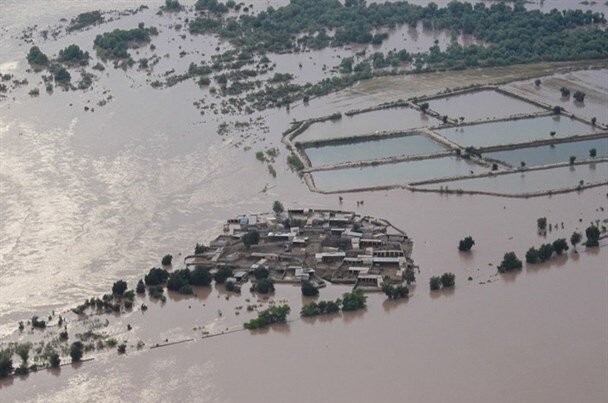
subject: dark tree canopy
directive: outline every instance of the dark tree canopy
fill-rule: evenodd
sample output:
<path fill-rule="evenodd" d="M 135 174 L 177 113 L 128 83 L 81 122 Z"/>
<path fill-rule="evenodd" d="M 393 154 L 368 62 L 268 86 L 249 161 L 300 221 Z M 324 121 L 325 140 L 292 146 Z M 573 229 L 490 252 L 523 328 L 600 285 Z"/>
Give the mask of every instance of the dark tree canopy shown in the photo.
<path fill-rule="evenodd" d="M 459 244 L 458 249 L 461 251 L 469 251 L 475 243 L 475 242 L 471 236 L 468 236 L 463 239 L 459 241 Z"/>
<path fill-rule="evenodd" d="M 498 267 L 498 271 L 502 273 L 521 269 L 523 265 L 520 259 L 519 260 L 514 252 L 507 252 L 504 256 L 502 261 Z"/>
<path fill-rule="evenodd" d="M 113 284 L 112 289 L 112 293 L 113 295 L 118 297 L 122 297 L 127 289 L 127 283 L 123 280 L 118 280 Z"/>
<path fill-rule="evenodd" d="M 307 296 L 315 296 L 319 295 L 319 290 L 309 281 L 304 281 L 303 283 L 302 281 L 301 289 L 302 295 Z"/>

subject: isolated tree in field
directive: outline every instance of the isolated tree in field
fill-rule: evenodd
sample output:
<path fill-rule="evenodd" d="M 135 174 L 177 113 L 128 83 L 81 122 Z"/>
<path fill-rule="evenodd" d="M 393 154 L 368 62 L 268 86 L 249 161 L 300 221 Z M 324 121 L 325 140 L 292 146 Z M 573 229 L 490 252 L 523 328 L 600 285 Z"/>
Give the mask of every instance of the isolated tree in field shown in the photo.
<path fill-rule="evenodd" d="M 570 165 L 574 165 L 576 158 L 576 156 L 570 156 L 569 159 L 569 163 Z"/>
<path fill-rule="evenodd" d="M 284 212 L 284 208 L 283 204 L 279 201 L 275 201 L 273 204 L 273 210 L 275 214 L 279 214 Z"/>
<path fill-rule="evenodd" d="M 559 106 L 554 106 L 552 109 L 553 114 L 555 115 L 559 115 L 561 112 L 562 108 Z"/>
<path fill-rule="evenodd" d="M 463 239 L 459 241 L 458 250 L 461 251 L 468 251 L 472 248 L 475 243 L 475 242 L 471 236 L 468 236 Z"/>
<path fill-rule="evenodd" d="M 84 350 L 84 346 L 82 342 L 80 341 L 76 341 L 71 344 L 70 349 L 70 356 L 72 360 L 72 362 L 77 362 L 81 361 L 83 354 Z"/>
<path fill-rule="evenodd" d="M 573 232 L 570 238 L 570 241 L 575 251 L 576 251 L 576 245 L 580 243 L 582 239 L 582 235 L 578 232 L 574 231 L 576 232 Z"/>
<path fill-rule="evenodd" d="M 258 231 L 254 230 L 252 230 L 243 235 L 242 239 L 245 246 L 248 248 L 252 245 L 257 245 L 259 242 L 260 236 Z"/>
<path fill-rule="evenodd" d="M 511 251 L 506 253 L 505 254 L 501 263 L 499 264 L 498 269 L 499 272 L 502 273 L 521 269 L 523 265 L 521 261 L 517 257 L 515 253 Z"/>
<path fill-rule="evenodd" d="M 587 228 L 585 232 L 587 240 L 586 241 L 585 246 L 590 247 L 595 247 L 599 246 L 599 242 L 600 232 L 599 228 L 596 226 L 592 225 Z"/>
<path fill-rule="evenodd" d="M 32 46 L 34 47 L 31 47 L 27 56 L 27 60 L 30 65 L 37 65 L 44 66 L 48 64 L 49 63 L 49 59 L 48 58 L 37 46 Z"/>
<path fill-rule="evenodd" d="M 535 86 L 537 86 L 537 87 L 541 85 L 541 81 L 540 79 L 536 79 L 535 82 Z"/>
<path fill-rule="evenodd" d="M 596 117 L 592 117 L 591 122 L 592 125 L 595 126 L 597 121 L 597 118 Z"/>
<path fill-rule="evenodd" d="M 574 99 L 578 102 L 584 102 L 584 99 L 586 94 L 584 92 L 580 91 L 577 90 L 573 95 Z"/>
<path fill-rule="evenodd" d="M 127 283 L 123 280 L 118 280 L 113 284 L 112 289 L 112 294 L 117 297 L 122 297 L 127 289 Z"/>
<path fill-rule="evenodd" d="M 562 97 L 568 97 L 570 94 L 570 90 L 566 87 L 561 87 L 560 90 Z"/>
<path fill-rule="evenodd" d="M 591 158 L 595 158 L 597 155 L 597 150 L 594 148 L 593 148 L 589 150 L 589 155 Z"/>
<path fill-rule="evenodd" d="M 539 231 L 545 231 L 547 227 L 547 219 L 546 217 L 542 217 L 537 219 L 537 227 Z"/>
<path fill-rule="evenodd" d="M 425 102 L 420 105 L 420 109 L 422 112 L 426 112 L 429 108 L 429 104 L 426 102 Z"/>
<path fill-rule="evenodd" d="M 433 276 L 432 278 L 431 276 L 429 283 L 430 289 L 431 291 L 438 290 L 440 289 L 441 285 L 441 280 L 439 276 Z"/>
<path fill-rule="evenodd" d="M 52 352 L 48 357 L 49 366 L 52 368 L 57 368 L 60 366 L 61 360 L 59 354 L 56 352 Z"/>

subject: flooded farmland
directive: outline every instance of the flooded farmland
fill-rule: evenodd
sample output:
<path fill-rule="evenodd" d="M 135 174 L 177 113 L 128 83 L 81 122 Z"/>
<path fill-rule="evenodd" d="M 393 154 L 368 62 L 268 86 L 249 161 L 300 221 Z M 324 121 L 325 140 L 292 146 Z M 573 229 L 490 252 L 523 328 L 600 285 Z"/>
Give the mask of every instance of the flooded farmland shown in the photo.
<path fill-rule="evenodd" d="M 412 161 L 358 168 L 351 168 L 314 172 L 313 177 L 318 188 L 323 191 L 336 191 L 362 188 L 398 185 L 436 178 L 466 175 L 472 173 L 482 173 L 483 168 L 466 160 L 454 157 L 442 157 L 429 159 Z"/>
<path fill-rule="evenodd" d="M 313 166 L 327 165 L 351 161 L 357 161 L 390 157 L 395 156 L 412 156 L 435 153 L 445 151 L 445 148 L 434 142 L 424 135 L 418 134 L 372 141 L 359 142 L 352 144 L 336 145 L 332 145 L 321 147 L 309 147 L 305 151 Z"/>
<path fill-rule="evenodd" d="M 564 116 L 545 116 L 517 120 L 487 123 L 442 129 L 437 132 L 452 141 L 464 146 L 485 147 L 500 145 L 522 143 L 554 137 L 561 138 L 577 135 L 591 134 L 597 130 L 592 126 Z"/>
<path fill-rule="evenodd" d="M 428 102 L 430 109 L 454 119 L 462 118 L 466 121 L 474 121 L 484 119 L 497 119 L 506 118 L 515 115 L 526 114 L 543 111 L 543 109 L 534 105 L 491 90 L 483 90 L 434 99 Z"/>
<path fill-rule="evenodd" d="M 587 165 L 582 165 L 563 167 L 553 169 L 524 172 L 516 172 L 498 176 L 461 180 L 430 185 L 424 185 L 423 188 L 437 189 L 448 186 L 450 188 L 467 191 L 486 192 L 501 194 L 522 194 L 561 189 L 569 187 L 575 187 L 581 182 L 585 184 L 602 183 L 608 178 L 608 163 L 591 163 Z"/>
<path fill-rule="evenodd" d="M 436 125 L 439 121 L 416 110 L 409 108 L 392 108 L 388 109 L 383 109 L 350 116 L 344 116 L 339 120 L 314 123 L 303 133 L 297 137 L 297 141 L 301 142 L 353 136 L 371 133 L 379 131 L 404 130 Z"/>
<path fill-rule="evenodd" d="M 600 138 L 600 139 L 581 141 L 536 147 L 486 153 L 485 156 L 489 158 L 503 161 L 514 166 L 516 166 L 523 161 L 528 166 L 534 166 L 554 164 L 568 161 L 572 155 L 578 160 L 590 159 L 591 150 L 595 150 L 596 157 L 600 158 L 608 156 L 608 138 Z"/>
<path fill-rule="evenodd" d="M 583 231 L 589 224 L 606 220 L 608 186 L 528 199 L 410 192 L 405 189 L 325 195 L 311 192 L 285 161 L 289 152 L 280 140 L 290 122 L 443 91 L 447 87 L 515 80 L 514 86 L 533 85 L 529 77 L 577 67 L 575 63 L 540 64 L 415 75 L 380 77 L 305 103 L 243 115 L 223 113 L 210 92 L 190 79 L 160 90 L 149 85 L 169 70 L 186 71 L 190 62 L 208 61 L 215 48 L 228 49 L 228 44 L 210 36 L 182 39 L 174 26 L 187 15 L 155 15 L 162 1 L 147 1 L 149 9 L 85 31 L 43 41 L 38 30 L 34 41 L 51 54 L 74 42 L 93 54 L 93 37 L 115 27 L 132 28 L 142 21 L 160 27 L 154 42 L 161 58 L 154 72 L 106 68 L 90 90 L 45 92 L 40 74 L 25 71 L 28 45 L 18 38 L 25 27 L 37 23 L 41 29 L 94 7 L 105 9 L 138 7 L 141 1 L 88 2 L 61 0 L 50 8 L 46 2 L 4 0 L 0 6 L 0 71 L 30 82 L 10 92 L 0 104 L 0 343 L 46 337 L 37 330 L 18 331 L 18 322 L 60 313 L 73 325 L 95 319 L 110 323 L 102 330 L 128 346 L 124 356 L 109 348 L 84 354 L 92 361 L 0 380 L 0 401 L 160 401 L 189 400 L 214 402 L 321 401 L 343 402 L 388 401 L 437 402 L 606 401 L 608 289 L 608 249 L 605 238 L 598 249 L 580 245 L 541 265 L 527 265 L 519 272 L 501 275 L 495 269 L 505 252 L 514 250 L 521 259 L 529 248 Z M 167 253 L 172 253 L 176 269 L 199 241 L 207 243 L 222 231 L 225 220 L 239 214 L 269 211 L 276 199 L 287 207 L 340 209 L 383 218 L 406 231 L 414 242 L 413 258 L 420 269 L 408 300 L 390 301 L 381 293 L 369 294 L 366 310 L 299 320 L 299 310 L 305 302 L 338 298 L 351 287 L 332 284 L 321 290 L 319 299 L 303 297 L 299 287 L 281 284 L 268 298 L 250 292 L 246 283 L 240 296 L 226 291 L 224 286 L 199 287 L 191 297 L 167 291 L 167 303 L 136 295 L 134 309 L 121 315 L 103 314 L 82 320 L 69 311 L 85 299 L 107 293 L 116 279 L 125 279 L 130 288 Z M 486 172 L 490 169 L 456 157 L 312 173 L 315 183 L 323 190 L 397 184 L 433 177 Z M 607 162 L 457 181 L 448 186 L 511 192 L 548 189 L 608 179 Z M 295 141 L 311 140 L 438 125 L 440 121 L 411 108 L 377 111 L 313 125 Z M 306 149 L 313 166 L 393 156 L 428 154 L 445 149 L 425 136 L 408 136 L 374 141 Z M 562 116 L 517 121 L 468 134 L 476 126 L 463 126 L 452 135 L 469 143 L 503 144 L 545 137 L 592 133 L 590 126 Z M 522 159 L 529 165 L 587 159 L 590 148 L 597 148 L 597 158 L 606 157 L 606 138 L 485 154 L 518 165 Z M 342 49 L 325 53 L 270 55 L 278 72 L 293 72 L 298 83 L 332 75 L 322 67 L 338 64 Z M 242 329 L 243 323 L 256 315 L 246 305 L 267 307 L 286 301 L 293 308 L 287 323 L 252 332 Z M 519 109 L 483 97 L 461 111 L 473 117 L 481 110 L 493 118 Z M 593 97 L 588 89 L 588 103 L 572 112 L 606 122 L 605 113 L 597 105 L 607 104 L 606 90 Z M 455 289 L 429 292 L 429 278 L 448 271 L 457 275 Z M 448 34 L 418 30 L 419 39 L 405 38 L 417 49 L 439 37 L 442 48 L 449 41 Z M 471 253 L 458 253 L 458 241 L 469 234 L 477 241 Z M 544 237 L 537 232 L 536 218 L 547 217 L 554 229 Z M 276 161 L 259 162 L 254 153 L 277 148 Z M 578 6 L 578 2 L 527 3 L 532 8 Z M 395 48 L 404 38 L 402 29 L 385 42 Z M 256 10 L 282 1 L 252 1 Z M 33 86 L 42 89 L 38 98 L 27 94 Z M 220 125 L 228 121 L 229 134 L 220 134 Z M 152 56 L 152 50 L 141 47 L 139 56 Z M 593 74 L 588 86 L 606 76 Z M 606 10 L 601 2 L 585 8 Z M 268 163 L 276 169 L 276 178 L 268 173 Z M 185 342 L 160 348 L 149 347 L 181 341 Z"/>

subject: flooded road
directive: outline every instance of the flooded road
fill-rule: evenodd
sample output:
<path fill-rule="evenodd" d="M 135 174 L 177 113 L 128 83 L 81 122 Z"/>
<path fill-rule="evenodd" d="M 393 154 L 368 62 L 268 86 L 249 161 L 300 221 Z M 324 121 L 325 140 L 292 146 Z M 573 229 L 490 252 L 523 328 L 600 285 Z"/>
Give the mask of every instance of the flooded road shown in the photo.
<path fill-rule="evenodd" d="M 240 327 L 246 316 L 231 314 L 235 306 L 244 304 L 249 292 L 227 302 L 219 289 L 199 298 L 168 302 L 165 306 L 153 306 L 143 318 L 138 311 L 123 319 L 146 341 L 194 337 L 196 341 L 158 349 L 129 350 L 126 356 L 102 355 L 76 369 L 68 366 L 55 373 L 45 371 L 0 383 L 0 401 L 138 401 L 198 400 L 223 402 L 300 401 L 402 401 L 537 402 L 607 401 L 608 247 L 558 258 L 543 266 L 527 267 L 517 276 L 497 276 L 495 267 L 506 251 L 514 250 L 521 258 L 529 247 L 583 230 L 593 221 L 606 218 L 606 186 L 570 194 L 526 200 L 414 193 L 404 191 L 346 194 L 341 205 L 336 195 L 313 194 L 285 164 L 286 152 L 279 139 L 291 121 L 439 91 L 447 87 L 527 76 L 532 71 L 551 71 L 546 65 L 446 73 L 442 75 L 390 77 L 363 82 L 350 89 L 283 110 L 270 110 L 254 115 L 264 118 L 267 128 L 252 126 L 224 137 L 216 133 L 221 122 L 249 121 L 249 116 L 202 114 L 191 103 L 210 97 L 190 81 L 161 91 L 150 88 L 145 72 L 105 69 L 94 89 L 83 92 L 56 92 L 30 99 L 26 90 L 41 81 L 39 75 L 24 72 L 27 47 L 12 37 L 28 24 L 56 24 L 59 18 L 90 10 L 92 2 L 57 1 L 52 9 L 31 1 L 22 10 L 16 2 L 4 1 L 0 19 L 10 34 L 0 35 L 2 71 L 29 78 L 29 86 L 0 105 L 0 337 L 13 335 L 19 320 L 72 308 L 85 298 L 106 293 L 116 279 L 124 278 L 131 286 L 167 252 L 177 260 L 191 252 L 196 242 L 207 242 L 221 231 L 224 220 L 237 214 L 269 210 L 276 199 L 288 206 L 339 208 L 390 220 L 414 239 L 414 260 L 422 269 L 410 301 L 394 303 L 377 294 L 369 297 L 367 311 L 309 322 L 295 321 L 258 334 L 240 332 L 203 340 L 195 325 L 216 329 Z M 428 278 L 448 271 L 457 274 L 454 293 L 428 293 Z M 209 56 L 213 41 L 191 43 L 200 53 L 178 59 L 175 48 L 166 64 L 178 63 L 185 68 L 191 59 Z M 141 20 L 168 25 L 153 13 L 160 2 L 148 2 L 150 13 L 121 18 L 116 24 L 129 28 Z M 255 151 L 277 146 L 276 179 L 255 158 Z M 292 306 L 291 320 L 297 318 L 301 298 L 298 288 L 279 286 L 275 299 L 287 299 Z M 536 233 L 536 217 L 565 225 L 544 238 Z M 110 29 L 105 25 L 72 37 L 90 51 L 95 33 Z M 477 241 L 472 254 L 457 253 L 458 240 L 469 234 Z M 96 8 L 125 8 L 141 4 L 134 1 L 95 3 Z M 172 47 L 165 27 L 155 42 L 163 53 Z M 330 287 L 321 291 L 322 299 L 337 297 L 344 290 Z M 73 41 L 47 42 L 51 53 Z M 96 105 L 108 89 L 113 97 L 103 108 Z M 218 308 L 230 313 L 218 320 Z"/>

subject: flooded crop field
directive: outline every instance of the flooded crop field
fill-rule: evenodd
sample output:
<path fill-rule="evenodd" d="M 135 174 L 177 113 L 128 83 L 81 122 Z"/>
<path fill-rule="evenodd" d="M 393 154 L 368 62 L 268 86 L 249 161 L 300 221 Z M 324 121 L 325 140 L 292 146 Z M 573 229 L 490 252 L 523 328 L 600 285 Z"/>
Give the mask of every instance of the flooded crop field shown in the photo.
<path fill-rule="evenodd" d="M 351 168 L 314 172 L 313 177 L 316 185 L 320 190 L 335 192 L 342 190 L 389 186 L 394 185 L 404 185 L 408 183 L 436 178 L 466 175 L 473 173 L 479 173 L 486 170 L 481 167 L 466 160 L 455 157 L 443 157 L 412 161 L 357 168 Z"/>
<path fill-rule="evenodd" d="M 548 139 L 552 137 L 561 138 L 594 133 L 597 129 L 592 126 L 564 116 L 545 116 L 517 120 L 486 123 L 464 126 L 457 126 L 436 131 L 441 135 L 462 146 L 485 147 L 500 145 L 523 143 L 537 140 Z"/>
<path fill-rule="evenodd" d="M 503 175 L 438 183 L 431 185 L 422 185 L 423 188 L 433 189 L 448 188 L 454 190 L 459 190 L 477 192 L 485 192 L 499 194 L 522 194 L 540 192 L 572 187 L 576 188 L 580 183 L 588 184 L 604 183 L 608 177 L 608 163 L 604 161 L 595 163 L 542 170 L 535 170 L 527 172 L 515 172 Z"/>
<path fill-rule="evenodd" d="M 575 113 L 590 119 L 595 118 L 604 124 L 608 123 L 608 101 L 605 94 L 608 92 L 608 70 L 604 69 L 596 69 L 592 70 L 579 70 L 563 74 L 558 74 L 541 77 L 541 85 L 535 85 L 534 80 L 528 80 L 511 84 L 507 87 L 513 88 L 534 99 L 553 105 L 557 105 L 570 110 Z M 565 87 L 569 89 L 572 94 L 576 91 L 583 91 L 586 95 L 583 102 L 578 102 L 571 96 L 564 97 L 561 93 L 560 89 Z"/>
<path fill-rule="evenodd" d="M 608 157 L 608 138 L 600 138 L 598 139 L 549 145 L 537 147 L 526 148 L 486 153 L 484 156 L 491 159 L 501 160 L 511 165 L 515 166 L 519 165 L 522 161 L 528 166 L 536 166 L 554 164 L 567 162 L 572 155 L 579 161 L 596 157 L 591 157 L 591 150 L 595 150 L 595 154 L 597 158 Z"/>
<path fill-rule="evenodd" d="M 445 148 L 422 134 L 406 136 L 338 145 L 329 145 L 321 147 L 314 147 L 306 148 L 305 151 L 313 166 L 329 165 L 352 161 L 357 161 L 375 159 L 398 156 L 412 156 L 430 154 L 445 151 Z"/>
<path fill-rule="evenodd" d="M 492 90 L 484 90 L 483 91 L 469 92 L 435 99 L 428 101 L 430 109 L 437 112 L 441 115 L 446 115 L 453 119 L 464 118 L 464 122 L 471 121 L 497 119 L 506 118 L 515 115 L 527 114 L 544 111 L 540 107 Z"/>
<path fill-rule="evenodd" d="M 416 54 L 435 46 L 441 51 L 486 42 L 471 35 L 435 29 L 427 21 L 372 29 L 373 34 L 389 34 L 380 44 L 351 42 L 314 48 L 297 41 L 305 32 L 278 38 L 300 49 L 247 49 L 222 32 L 190 33 L 190 22 L 201 17 L 241 23 L 267 8 L 288 5 L 288 0 L 253 0 L 223 13 L 195 10 L 195 0 L 181 1 L 182 11 L 165 11 L 165 1 L 1 0 L 0 11 L 0 351 L 11 351 L 14 370 L 23 370 L 17 348 L 30 342 L 28 373 L 0 378 L 0 402 L 143 401 L 266 402 L 270 401 L 395 402 L 562 402 L 607 400 L 608 243 L 603 229 L 608 225 L 608 148 L 605 137 L 608 70 L 604 59 L 543 62 L 427 72 Z M 365 308 L 302 318 L 300 312 L 307 303 L 340 299 L 353 285 L 327 283 L 316 296 L 304 296 L 300 285 L 275 283 L 275 290 L 266 294 L 250 289 L 258 279 L 244 280 L 240 294 L 215 281 L 209 286 L 194 286 L 189 295 L 161 287 L 162 299 L 154 296 L 150 285 L 116 310 L 78 310 L 86 299 L 100 305 L 119 279 L 132 291 L 152 266 L 179 272 L 201 243 L 215 253 L 210 243 L 226 231 L 226 219 L 272 211 L 277 200 L 287 209 L 353 211 L 359 216 L 384 218 L 412 239 L 416 281 L 405 285 L 410 297 L 392 300 L 384 292 L 368 293 Z M 149 42 L 127 44 L 125 60 L 105 59 L 94 38 L 114 30 L 142 30 L 152 31 Z M 526 250 L 564 238 L 570 249 L 540 264 L 525 263 Z M 548 13 L 552 7 L 608 12 L 605 2 L 533 1 L 523 7 Z M 285 321 L 252 331 L 243 327 L 263 311 L 284 304 L 292 308 Z M 415 109 L 414 98 L 433 97 L 477 86 L 502 89 L 532 102 L 487 90 L 431 100 L 427 113 Z M 345 236 L 338 216 L 320 247 L 326 252 L 358 233 L 353 226 Z M 556 138 L 555 144 L 476 153 L 467 146 L 485 147 Z M 89 54 L 88 64 L 58 62 L 60 52 L 73 43 Z M 350 76 L 337 66 L 352 56 L 352 69 L 372 69 L 371 77 L 342 84 Z M 78 14 L 99 9 L 102 19 L 83 29 L 68 29 Z M 500 274 L 496 268 L 509 250 L 523 261 L 521 270 Z M 548 111 L 554 104 L 564 108 L 563 114 L 496 122 L 491 119 Z M 453 272 L 456 286 L 429 291 L 431 277 Z M 51 60 L 40 72 L 26 58 L 35 45 Z M 392 252 L 368 253 L 364 246 L 352 269 L 368 258 L 386 264 Z M 303 122 L 333 115 L 342 118 L 314 123 L 290 140 L 288 133 Z M 586 230 L 593 225 L 602 230 L 598 247 L 585 247 Z M 80 340 L 85 346 L 83 362 L 71 363 L 70 346 Z M 409 53 L 398 63 L 372 66 L 380 60 L 404 49 Z M 296 237 L 301 224 L 295 220 L 274 236 Z M 47 370 L 48 348 L 58 351 L 62 366 Z M 294 243 L 279 245 L 276 259 L 299 252 Z M 461 179 L 416 186 L 421 192 L 409 190 L 407 183 L 456 177 Z M 459 241 L 470 235 L 476 241 L 471 252 L 458 252 Z M 69 85 L 56 78 L 61 66 L 71 75 Z M 551 169 L 519 169 L 522 160 L 530 167 L 563 163 Z M 576 89 L 587 93 L 584 103 L 572 101 Z M 599 137 L 575 142 L 565 137 L 588 134 Z M 537 226 L 539 217 L 546 217 L 549 227 L 544 234 Z M 584 237 L 575 247 L 568 242 L 575 231 Z M 173 265 L 161 266 L 161 257 L 172 254 Z M 46 322 L 45 329 L 33 327 L 33 317 Z M 560 97 L 563 85 L 571 89 L 570 99 Z M 425 155 L 445 152 L 450 156 L 418 159 Z M 597 126 L 568 116 L 572 113 L 586 121 L 597 118 Z M 323 41 L 316 30 L 307 41 Z M 301 151 L 303 168 L 292 162 Z M 413 106 L 383 109 L 389 103 Z M 372 111 L 348 116 L 355 108 Z M 488 158 L 506 162 L 494 168 Z M 342 163 L 339 170 L 318 167 Z"/>
<path fill-rule="evenodd" d="M 373 133 L 380 131 L 405 130 L 427 126 L 432 126 L 440 123 L 436 119 L 410 108 L 391 108 L 389 109 L 383 109 L 350 116 L 344 116 L 339 120 L 314 123 L 303 133 L 297 137 L 297 142 L 302 142 L 354 136 Z"/>

